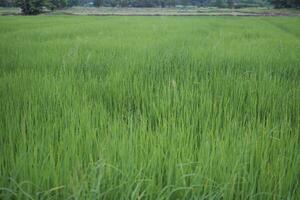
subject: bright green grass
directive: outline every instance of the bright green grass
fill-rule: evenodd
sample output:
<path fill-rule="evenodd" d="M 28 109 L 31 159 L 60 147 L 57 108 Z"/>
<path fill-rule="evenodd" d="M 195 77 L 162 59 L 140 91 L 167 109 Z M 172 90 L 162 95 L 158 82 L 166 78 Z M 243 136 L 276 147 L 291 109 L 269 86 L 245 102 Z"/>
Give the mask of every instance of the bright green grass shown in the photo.
<path fill-rule="evenodd" d="M 176 199 L 300 199 L 300 18 L 184 17 L 86 17 L 41 16 L 37 17 L 0 17 L 0 199 Z"/>

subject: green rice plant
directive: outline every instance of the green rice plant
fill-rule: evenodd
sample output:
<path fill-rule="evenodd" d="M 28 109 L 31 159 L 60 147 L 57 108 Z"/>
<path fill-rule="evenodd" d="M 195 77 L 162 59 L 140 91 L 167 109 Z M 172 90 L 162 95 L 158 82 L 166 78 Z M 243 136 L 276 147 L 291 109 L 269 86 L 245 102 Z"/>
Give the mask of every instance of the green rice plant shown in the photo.
<path fill-rule="evenodd" d="M 41 16 L 35 17 L 2 16 L 0 22 L 0 199 L 202 199 L 300 199 L 300 21 L 298 17 L 278 17 L 274 18 L 254 17 L 117 17 Z"/>

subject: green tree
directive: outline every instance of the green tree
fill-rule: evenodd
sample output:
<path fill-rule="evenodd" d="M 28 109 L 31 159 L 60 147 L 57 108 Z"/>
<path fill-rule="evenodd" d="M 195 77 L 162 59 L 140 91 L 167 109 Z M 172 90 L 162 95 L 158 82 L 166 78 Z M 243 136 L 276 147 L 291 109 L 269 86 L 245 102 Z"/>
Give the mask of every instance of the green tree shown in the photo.
<path fill-rule="evenodd" d="M 48 4 L 49 6 L 52 10 L 58 8 L 63 8 L 68 6 L 68 0 L 49 0 Z"/>
<path fill-rule="evenodd" d="M 228 7 L 230 8 L 234 8 L 234 0 L 227 0 Z"/>
<path fill-rule="evenodd" d="M 10 0 L 0 0 L 0 7 L 8 7 L 13 6 L 13 2 Z"/>
<path fill-rule="evenodd" d="M 28 15 L 35 15 L 41 13 L 45 4 L 44 0 L 18 0 L 17 3 L 18 7 L 19 5 L 21 9 L 23 14 Z"/>
<path fill-rule="evenodd" d="M 94 6 L 98 7 L 103 6 L 103 0 L 94 0 Z"/>
<path fill-rule="evenodd" d="M 67 5 L 68 7 L 77 6 L 79 5 L 79 0 L 68 0 Z"/>
<path fill-rule="evenodd" d="M 184 6 L 187 6 L 188 4 L 188 0 L 181 0 L 181 4 Z"/>
<path fill-rule="evenodd" d="M 300 0 L 271 0 L 271 4 L 273 4 L 275 8 L 296 8 L 298 7 L 299 9 L 300 5 Z"/>
<path fill-rule="evenodd" d="M 224 8 L 224 1 L 222 0 L 216 0 L 216 7 L 222 8 L 223 6 Z"/>

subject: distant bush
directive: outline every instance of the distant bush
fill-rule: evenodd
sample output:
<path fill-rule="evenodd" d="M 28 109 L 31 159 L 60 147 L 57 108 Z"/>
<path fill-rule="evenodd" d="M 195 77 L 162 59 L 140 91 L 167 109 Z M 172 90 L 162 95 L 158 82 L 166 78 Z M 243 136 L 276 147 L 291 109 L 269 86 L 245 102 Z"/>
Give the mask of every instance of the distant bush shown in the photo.
<path fill-rule="evenodd" d="M 300 6 L 300 0 L 272 0 L 271 2 L 274 6 L 276 8 L 299 8 Z"/>
<path fill-rule="evenodd" d="M 19 5 L 21 9 L 23 14 L 28 15 L 36 15 L 42 12 L 45 4 L 44 1 L 45 0 L 18 0 L 17 3 L 18 7 Z"/>
<path fill-rule="evenodd" d="M 23 14 L 26 15 L 36 15 L 46 11 L 53 10 L 59 8 L 63 8 L 72 6 L 77 4 L 77 0 L 17 0 L 16 2 L 16 6 L 19 6 L 21 9 Z"/>

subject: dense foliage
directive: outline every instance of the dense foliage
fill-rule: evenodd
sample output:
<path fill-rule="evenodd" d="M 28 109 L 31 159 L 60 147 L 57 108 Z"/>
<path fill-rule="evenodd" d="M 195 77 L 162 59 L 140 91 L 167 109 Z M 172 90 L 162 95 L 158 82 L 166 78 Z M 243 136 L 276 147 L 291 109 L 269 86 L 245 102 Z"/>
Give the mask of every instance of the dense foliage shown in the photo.
<path fill-rule="evenodd" d="M 300 17 L 159 17 L 109 17 L 53 16 L 19 17 L 0 17 L 0 200 L 128 200 L 213 200 L 300 200 L 300 195 L 300 45 Z"/>
<path fill-rule="evenodd" d="M 289 8 L 298 7 L 299 9 L 300 5 L 300 0 L 272 0 L 271 2 L 275 7 L 276 8 Z"/>
<path fill-rule="evenodd" d="M 16 6 L 16 4 L 15 0 L 0 0 L 0 7 L 11 7 Z"/>
<path fill-rule="evenodd" d="M 17 3 L 18 7 L 19 5 L 22 10 L 22 13 L 26 15 L 34 15 L 38 14 L 42 11 L 44 6 L 45 6 L 45 1 L 43 0 L 18 0 Z"/>
<path fill-rule="evenodd" d="M 74 6 L 94 6 L 98 7 L 102 6 L 117 7 L 156 7 L 193 6 L 214 6 L 222 8 L 230 8 L 253 7 L 273 5 L 276 8 L 285 8 L 300 7 L 300 0 L 0 0 L 0 6 L 20 6 L 24 14 L 37 14 L 48 9 L 50 10 L 57 9 Z"/>

